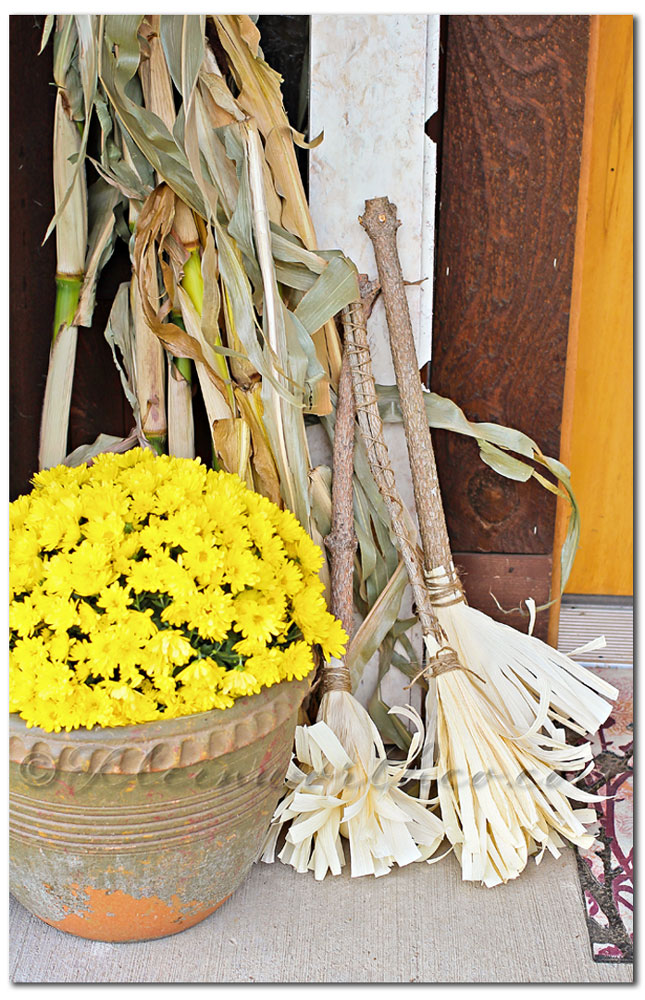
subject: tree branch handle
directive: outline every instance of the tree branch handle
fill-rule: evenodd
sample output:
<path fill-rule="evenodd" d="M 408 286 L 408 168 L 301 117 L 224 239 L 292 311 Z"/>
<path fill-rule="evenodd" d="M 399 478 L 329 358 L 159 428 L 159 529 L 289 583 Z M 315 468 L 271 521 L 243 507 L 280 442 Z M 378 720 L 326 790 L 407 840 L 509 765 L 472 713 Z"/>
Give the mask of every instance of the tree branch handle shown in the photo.
<path fill-rule="evenodd" d="M 387 507 L 399 550 L 404 560 L 412 588 L 417 611 L 424 635 L 434 637 L 440 646 L 445 642 L 445 637 L 437 620 L 424 579 L 422 556 L 415 541 L 411 536 L 411 526 L 408 521 L 405 508 L 398 491 L 383 431 L 383 426 L 379 411 L 375 383 L 372 370 L 363 306 L 361 302 L 355 302 L 343 310 L 343 321 L 346 353 L 348 352 L 359 426 L 365 443 L 372 475 Z"/>
<path fill-rule="evenodd" d="M 449 572 L 452 566 L 450 544 L 442 505 L 434 453 L 424 401 L 409 311 L 396 243 L 396 231 L 399 225 L 396 207 L 385 197 L 366 201 L 364 214 L 359 220 L 373 244 L 380 284 L 386 312 L 394 370 L 398 386 L 413 482 L 416 507 L 427 572 L 442 566 Z"/>
<path fill-rule="evenodd" d="M 339 379 L 334 432 L 332 474 L 332 527 L 324 542 L 330 553 L 330 595 L 331 611 L 341 621 L 350 641 L 353 633 L 353 586 L 354 558 L 357 547 L 357 539 L 354 528 L 353 497 L 353 462 L 355 411 L 348 351 L 345 345 Z M 323 683 L 325 690 L 340 690 L 351 691 L 350 672 L 343 661 L 333 660 L 324 669 Z"/>

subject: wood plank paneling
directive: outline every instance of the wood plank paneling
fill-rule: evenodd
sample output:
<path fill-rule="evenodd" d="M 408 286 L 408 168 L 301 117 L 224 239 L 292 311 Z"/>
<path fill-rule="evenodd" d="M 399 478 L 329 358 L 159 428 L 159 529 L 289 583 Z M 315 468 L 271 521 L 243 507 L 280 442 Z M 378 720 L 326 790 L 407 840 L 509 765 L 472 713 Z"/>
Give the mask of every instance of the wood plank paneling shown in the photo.
<path fill-rule="evenodd" d="M 534 436 L 546 453 L 558 454 L 573 253 L 588 34 L 586 17 L 467 17 L 449 18 L 433 359 L 431 381 L 433 390 L 452 396 L 472 418 L 508 423 Z M 444 435 L 438 445 L 442 482 L 453 546 L 461 551 L 551 552 L 553 531 L 553 505 L 540 489 L 502 481 L 479 464 L 472 444 Z"/>
<path fill-rule="evenodd" d="M 528 611 L 523 603 L 530 595 L 539 607 L 548 601 L 552 559 L 550 555 L 516 555 L 454 552 L 453 560 L 462 580 L 468 603 L 496 620 L 526 633 L 528 626 Z M 548 637 L 548 615 L 539 612 L 533 634 L 544 640 Z"/>
<path fill-rule="evenodd" d="M 589 25 L 587 16 L 449 16 L 447 32 L 446 73 L 431 387 L 460 403 L 469 418 L 510 424 L 530 434 L 547 454 L 558 456 L 572 277 Z M 438 467 L 453 549 L 463 552 L 513 553 L 551 556 L 556 503 L 536 484 L 505 481 L 480 463 L 475 443 L 439 431 L 435 436 Z M 501 594 L 496 596 L 507 607 L 510 602 Z"/>

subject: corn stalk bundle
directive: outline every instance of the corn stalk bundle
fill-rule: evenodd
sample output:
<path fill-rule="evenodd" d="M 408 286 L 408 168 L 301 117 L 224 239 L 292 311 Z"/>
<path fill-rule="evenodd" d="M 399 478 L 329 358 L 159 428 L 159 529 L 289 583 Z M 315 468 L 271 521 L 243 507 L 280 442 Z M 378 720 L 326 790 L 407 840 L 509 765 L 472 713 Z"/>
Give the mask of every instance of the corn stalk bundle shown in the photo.
<path fill-rule="evenodd" d="M 96 91 L 96 56 L 93 15 L 59 15 L 55 22 L 53 72 L 56 91 L 54 129 L 53 170 L 55 214 L 44 239 L 55 229 L 57 265 L 56 276 L 56 300 L 52 340 L 42 414 L 39 450 L 39 468 L 46 468 L 63 461 L 67 452 L 67 440 L 77 342 L 78 327 L 91 325 L 98 276 L 112 252 L 115 238 L 115 211 L 120 195 L 99 178 L 88 191 L 85 164 L 90 122 Z M 54 17 L 50 14 L 46 20 L 41 52 L 54 28 Z"/>
<path fill-rule="evenodd" d="M 586 847 L 593 841 L 583 825 L 593 818 L 593 810 L 575 810 L 568 801 L 591 802 L 597 799 L 561 776 L 560 772 L 578 772 L 579 781 L 592 758 L 590 743 L 568 746 L 563 725 L 590 734 L 607 718 L 616 689 L 534 637 L 524 635 L 468 607 L 452 562 L 396 244 L 397 210 L 385 197 L 368 201 L 361 222 L 373 244 L 386 311 L 393 361 L 401 402 L 424 557 L 424 583 L 436 625 L 423 629 L 428 658 L 429 687 L 426 702 L 426 738 L 422 767 L 435 762 L 442 821 L 462 866 L 463 877 L 492 885 L 517 877 L 537 849 L 540 858 L 546 849 L 557 856 L 564 839 Z M 418 580 L 413 582 L 418 601 L 421 595 Z"/>
<path fill-rule="evenodd" d="M 308 145 L 291 126 L 283 108 L 279 75 L 264 61 L 253 19 L 242 15 L 61 15 L 55 24 L 55 76 L 74 148 L 71 161 L 60 146 L 56 212 L 47 235 L 55 228 L 62 246 L 58 270 L 80 284 L 78 306 L 59 303 L 48 386 L 66 379 L 66 392 L 47 390 L 42 437 L 58 434 L 58 444 L 43 460 L 49 465 L 64 458 L 76 325 L 90 325 L 96 281 L 118 235 L 129 243 L 133 278 L 118 289 L 105 331 L 135 423 L 125 439 L 104 434 L 65 458 L 71 464 L 87 461 L 103 449 L 122 450 L 137 444 L 188 456 L 194 454 L 192 396 L 199 391 L 207 413 L 214 463 L 239 475 L 253 488 L 292 510 L 319 544 L 331 530 L 331 468 L 311 464 L 305 421 L 319 421 L 333 444 L 342 349 L 333 317 L 358 295 L 356 268 L 340 251 L 318 249 L 293 145 Z M 390 514 L 371 473 L 365 443 L 358 438 L 354 451 L 354 528 L 358 541 L 353 601 L 362 620 L 345 658 L 354 691 L 371 656 L 378 652 L 378 681 L 393 664 L 413 679 L 421 665 L 406 633 L 416 619 L 399 617 L 407 576 L 391 534 Z M 482 459 L 501 474 L 522 481 L 534 475 L 546 489 L 558 490 L 534 469 L 533 461 L 554 473 L 572 502 L 573 514 L 563 556 L 565 581 L 577 539 L 577 512 L 566 468 L 543 455 L 533 440 L 512 429 L 468 421 L 453 401 L 426 393 L 425 404 L 429 423 L 477 438 Z M 384 739 L 407 751 L 411 735 L 399 719 L 389 714 L 378 685 L 368 707 Z M 380 388 L 379 401 L 384 419 L 400 419 L 396 389 Z M 98 122 L 99 148 L 88 150 L 89 121 Z M 98 175 L 83 203 L 86 164 Z M 47 17 L 43 45 L 53 27 L 53 17 Z"/>
<path fill-rule="evenodd" d="M 291 822 L 279 858 L 302 873 L 312 869 L 318 881 L 328 873 L 339 874 L 346 860 L 341 837 L 348 839 L 352 877 L 387 874 L 395 863 L 401 866 L 420 860 L 428 860 L 444 838 L 442 824 L 424 805 L 397 786 L 409 779 L 408 771 L 420 748 L 424 734 L 420 720 L 412 712 L 402 712 L 418 726 L 404 762 L 389 762 L 382 739 L 367 710 L 352 696 L 349 670 L 343 661 L 332 659 L 322 670 L 324 691 L 315 725 L 296 728 L 295 755 L 286 777 L 288 792 L 276 809 L 261 859 L 273 863 L 278 836 L 284 824 Z M 354 409 L 349 354 L 345 347 L 339 385 L 334 444 L 332 493 L 333 505 L 332 529 L 325 541 L 331 552 L 331 608 L 351 638 L 353 627 L 353 573 L 356 545 L 352 504 Z"/>

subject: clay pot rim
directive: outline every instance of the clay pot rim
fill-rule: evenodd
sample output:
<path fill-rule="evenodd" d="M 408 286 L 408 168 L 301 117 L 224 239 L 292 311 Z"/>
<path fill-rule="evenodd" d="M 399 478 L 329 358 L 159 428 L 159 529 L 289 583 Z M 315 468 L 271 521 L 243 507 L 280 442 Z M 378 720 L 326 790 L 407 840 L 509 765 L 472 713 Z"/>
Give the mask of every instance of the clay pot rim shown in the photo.
<path fill-rule="evenodd" d="M 20 764 L 36 749 L 49 755 L 54 765 L 61 753 L 73 746 L 81 750 L 81 756 L 69 770 L 83 769 L 84 757 L 99 748 L 124 755 L 131 751 L 150 754 L 157 753 L 159 766 L 152 766 L 151 770 L 162 770 L 169 766 L 183 766 L 191 759 L 218 756 L 255 741 L 282 724 L 293 710 L 295 701 L 301 705 L 313 682 L 313 672 L 302 680 L 282 681 L 255 694 L 238 698 L 231 707 L 125 726 L 85 728 L 81 727 L 68 731 L 50 732 L 35 726 L 30 726 L 16 713 L 9 713 L 10 762 Z M 211 745 L 214 733 L 222 749 L 214 753 Z"/>

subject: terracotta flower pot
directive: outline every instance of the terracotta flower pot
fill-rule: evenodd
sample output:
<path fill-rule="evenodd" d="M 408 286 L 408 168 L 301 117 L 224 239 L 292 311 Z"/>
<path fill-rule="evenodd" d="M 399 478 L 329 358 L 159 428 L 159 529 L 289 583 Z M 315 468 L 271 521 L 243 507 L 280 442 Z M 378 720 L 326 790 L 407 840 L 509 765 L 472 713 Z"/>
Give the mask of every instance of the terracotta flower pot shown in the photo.
<path fill-rule="evenodd" d="M 233 707 L 170 720 L 125 727 L 54 733 L 28 727 L 17 715 L 10 716 L 10 887 L 17 900 L 48 924 L 82 937 L 106 941 L 136 941 L 170 935 L 198 923 L 221 905 L 243 881 L 257 857 L 279 797 L 290 757 L 298 709 L 310 685 L 306 681 L 281 683 L 236 701 Z"/>

